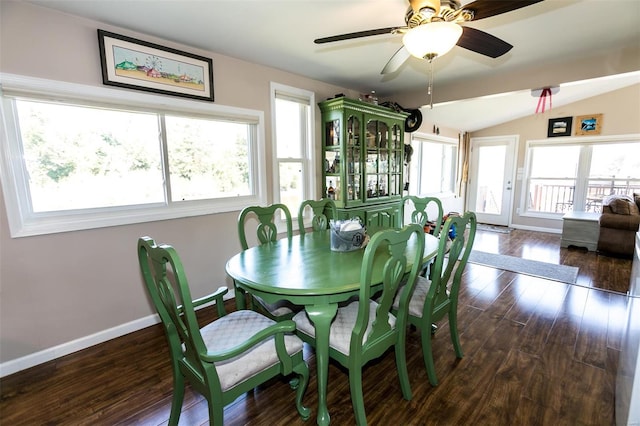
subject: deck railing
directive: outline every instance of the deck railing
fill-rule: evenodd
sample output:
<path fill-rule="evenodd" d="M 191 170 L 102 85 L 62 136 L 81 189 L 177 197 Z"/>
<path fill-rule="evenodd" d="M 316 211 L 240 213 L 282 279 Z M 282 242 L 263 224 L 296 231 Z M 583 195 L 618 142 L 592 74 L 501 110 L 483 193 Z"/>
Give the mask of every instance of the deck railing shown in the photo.
<path fill-rule="evenodd" d="M 575 190 L 574 181 L 570 180 L 536 179 L 531 181 L 529 197 L 529 211 L 561 213 L 574 210 Z M 584 211 L 591 212 L 601 212 L 602 206 L 602 201 L 604 197 L 615 194 L 632 196 L 635 193 L 640 193 L 640 179 L 624 178 L 616 178 L 616 176 L 608 178 L 595 178 L 589 180 L 587 190 Z"/>

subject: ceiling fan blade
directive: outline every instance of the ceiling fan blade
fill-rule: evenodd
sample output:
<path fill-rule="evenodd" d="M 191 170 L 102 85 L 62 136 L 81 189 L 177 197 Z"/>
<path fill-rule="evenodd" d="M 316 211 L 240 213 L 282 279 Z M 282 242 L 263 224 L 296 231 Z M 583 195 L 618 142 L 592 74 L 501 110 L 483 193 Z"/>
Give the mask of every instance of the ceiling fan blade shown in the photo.
<path fill-rule="evenodd" d="M 386 34 L 390 34 L 397 30 L 403 27 L 389 27 L 387 28 L 382 28 L 378 29 L 355 32 L 342 34 L 328 37 L 320 38 L 314 40 L 314 43 L 319 44 L 345 40 L 365 37 Z"/>
<path fill-rule="evenodd" d="M 493 0 L 477 0 L 462 7 L 463 9 L 472 10 L 474 13 L 474 21 L 494 16 L 522 8 L 542 1 L 544 0 L 499 0 L 501 1 Z"/>
<path fill-rule="evenodd" d="M 387 74 L 392 73 L 398 70 L 401 65 L 411 56 L 408 50 L 403 46 L 394 53 L 394 54 L 389 60 L 383 69 L 382 68 L 381 74 Z"/>
<path fill-rule="evenodd" d="M 472 51 L 492 58 L 496 58 L 505 54 L 514 47 L 512 45 L 486 32 L 470 27 L 463 27 L 463 32 L 460 38 L 456 44 L 461 47 Z"/>

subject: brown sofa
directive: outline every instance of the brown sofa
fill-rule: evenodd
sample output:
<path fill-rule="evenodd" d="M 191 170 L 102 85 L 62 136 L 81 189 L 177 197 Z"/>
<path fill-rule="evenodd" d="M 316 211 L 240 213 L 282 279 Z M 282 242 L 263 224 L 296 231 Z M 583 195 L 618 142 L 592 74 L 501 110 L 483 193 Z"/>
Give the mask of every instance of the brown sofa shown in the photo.
<path fill-rule="evenodd" d="M 602 213 L 599 220 L 600 230 L 597 248 L 598 252 L 600 253 L 631 258 L 633 256 L 635 235 L 639 228 L 640 224 L 640 194 L 634 194 L 634 198 L 624 195 L 612 195 L 604 198 L 602 205 Z"/>

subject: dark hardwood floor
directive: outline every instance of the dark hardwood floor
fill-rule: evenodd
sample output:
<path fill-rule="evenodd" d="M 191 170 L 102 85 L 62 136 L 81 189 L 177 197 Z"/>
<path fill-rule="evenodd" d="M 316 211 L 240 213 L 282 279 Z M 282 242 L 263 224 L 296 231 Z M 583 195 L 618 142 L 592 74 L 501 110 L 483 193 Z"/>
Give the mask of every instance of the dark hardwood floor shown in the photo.
<path fill-rule="evenodd" d="M 578 267 L 579 271 L 576 284 L 583 286 L 624 293 L 628 291 L 631 269 L 631 260 L 624 259 L 602 255 L 579 248 L 560 248 L 561 234 L 532 232 L 517 229 L 508 234 L 496 232 L 482 231 L 477 232 L 473 250 L 477 250 L 513 256 L 556 264 Z"/>
<path fill-rule="evenodd" d="M 631 261 L 606 257 L 576 249 L 561 249 L 559 235 L 516 230 L 508 234 L 478 230 L 475 249 L 580 267 L 577 285 L 570 285 L 468 263 L 461 289 L 459 308 L 459 326 L 465 358 L 457 360 L 450 342 L 447 323 L 441 324 L 434 341 L 434 356 L 440 386 L 430 387 L 423 363 L 418 333 L 410 330 L 408 338 L 408 358 L 413 394 L 412 401 L 403 401 L 395 372 L 394 354 L 390 352 L 364 369 L 363 384 L 368 423 L 374 425 L 613 425 L 615 379 L 626 311 L 626 292 L 630 277 Z M 171 374 L 165 340 L 160 325 L 145 329 L 1 379 L 0 425 L 164 425 L 168 421 L 172 390 Z M 316 406 L 315 360 L 311 349 L 305 348 L 312 375 L 304 404 L 312 408 L 312 418 L 305 423 L 298 416 L 294 406 L 294 394 L 284 379 L 275 380 L 237 399 L 225 409 L 225 423 L 229 425 L 290 425 L 315 424 Z M 331 363 L 329 374 L 328 404 L 333 425 L 354 424 L 347 375 L 337 364 Z M 187 389 L 180 425 L 208 425 L 206 400 Z M 202 313 L 204 321 L 214 314 Z"/>

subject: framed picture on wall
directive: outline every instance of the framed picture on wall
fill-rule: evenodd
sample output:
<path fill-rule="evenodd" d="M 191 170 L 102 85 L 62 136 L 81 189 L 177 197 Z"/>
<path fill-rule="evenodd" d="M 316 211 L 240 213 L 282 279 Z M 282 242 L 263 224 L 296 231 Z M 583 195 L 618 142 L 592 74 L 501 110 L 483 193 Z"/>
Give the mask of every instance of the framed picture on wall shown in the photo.
<path fill-rule="evenodd" d="M 554 118 L 548 120 L 548 132 L 547 136 L 549 137 L 570 136 L 572 128 L 572 117 L 563 117 L 561 118 Z"/>
<path fill-rule="evenodd" d="M 214 102 L 213 73 L 212 59 L 98 29 L 98 34 L 103 81 L 105 85 L 115 86 L 156 93 Z"/>
<path fill-rule="evenodd" d="M 601 132 L 602 118 L 602 114 L 594 114 L 590 115 L 577 116 L 576 119 L 577 122 L 575 134 L 578 135 L 599 135 Z"/>

